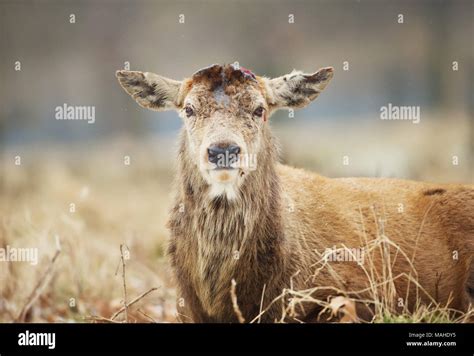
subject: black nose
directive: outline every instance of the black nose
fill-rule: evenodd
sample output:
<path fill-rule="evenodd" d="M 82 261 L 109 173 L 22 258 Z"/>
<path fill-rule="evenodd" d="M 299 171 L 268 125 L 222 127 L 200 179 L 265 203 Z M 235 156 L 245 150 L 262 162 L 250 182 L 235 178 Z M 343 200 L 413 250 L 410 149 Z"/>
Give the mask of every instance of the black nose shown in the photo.
<path fill-rule="evenodd" d="M 239 160 L 240 147 L 236 145 L 232 144 L 224 143 L 220 143 L 209 146 L 208 150 L 208 158 L 209 162 L 216 164 L 218 168 L 231 168 L 231 165 Z"/>

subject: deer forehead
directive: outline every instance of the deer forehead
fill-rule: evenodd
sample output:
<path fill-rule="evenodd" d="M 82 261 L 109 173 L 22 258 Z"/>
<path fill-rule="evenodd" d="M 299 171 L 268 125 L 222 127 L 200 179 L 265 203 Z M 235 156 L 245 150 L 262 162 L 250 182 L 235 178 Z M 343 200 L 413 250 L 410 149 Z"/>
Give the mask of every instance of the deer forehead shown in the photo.
<path fill-rule="evenodd" d="M 235 111 L 244 108 L 251 108 L 257 104 L 264 96 L 264 88 L 258 77 L 248 70 L 243 68 L 238 68 L 232 65 L 213 65 L 197 71 L 190 79 L 187 86 L 188 88 L 187 99 L 201 108 L 206 108 L 211 111 L 219 109 L 226 109 L 231 111 Z"/>

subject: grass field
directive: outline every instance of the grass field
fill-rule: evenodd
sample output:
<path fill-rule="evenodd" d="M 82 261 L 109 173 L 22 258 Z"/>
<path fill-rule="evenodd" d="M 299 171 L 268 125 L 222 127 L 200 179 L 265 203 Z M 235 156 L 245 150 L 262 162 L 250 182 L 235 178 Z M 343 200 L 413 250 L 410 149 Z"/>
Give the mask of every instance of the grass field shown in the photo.
<path fill-rule="evenodd" d="M 164 139 L 152 137 L 137 141 L 119 139 L 69 145 L 47 144 L 9 147 L 2 153 L 0 191 L 0 246 L 39 248 L 39 260 L 36 266 L 23 262 L 0 262 L 0 322 L 9 322 L 17 319 L 34 290 L 40 292 L 23 319 L 33 322 L 88 322 L 103 318 L 109 319 L 121 307 L 124 296 L 123 275 L 120 246 L 124 243 L 127 298 L 128 302 L 153 288 L 157 288 L 128 309 L 128 322 L 176 322 L 175 291 L 166 256 L 166 246 L 169 235 L 165 225 L 171 198 L 174 156 L 173 143 L 175 138 Z M 284 161 L 296 166 L 309 168 L 331 176 L 360 175 L 380 175 L 450 182 L 469 182 L 472 178 L 471 154 L 467 126 L 449 125 L 435 122 L 422 134 L 410 123 L 384 128 L 387 132 L 374 133 L 363 126 L 343 127 L 326 125 L 316 131 L 285 127 L 276 130 L 282 144 Z M 380 310 L 377 322 L 451 321 L 445 311 L 420 309 L 413 313 L 398 317 Z M 56 238 L 60 241 L 61 251 L 42 285 L 38 286 L 56 251 Z M 463 163 L 456 167 L 451 164 L 451 155 L 458 153 Z M 342 166 L 342 156 L 349 151 L 352 166 Z M 125 313 L 121 313 L 114 321 L 125 320 Z M 14 164 L 16 156 L 21 156 L 21 165 Z M 130 157 L 130 165 L 124 163 L 125 155 Z"/>

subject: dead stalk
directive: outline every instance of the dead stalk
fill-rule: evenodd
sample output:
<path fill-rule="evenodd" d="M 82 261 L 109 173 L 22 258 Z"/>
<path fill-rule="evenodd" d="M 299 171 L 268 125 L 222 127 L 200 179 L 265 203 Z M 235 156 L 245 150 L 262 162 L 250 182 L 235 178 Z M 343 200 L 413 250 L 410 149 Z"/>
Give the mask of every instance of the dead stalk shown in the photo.
<path fill-rule="evenodd" d="M 107 318 L 101 316 L 91 315 L 87 317 L 86 316 L 85 320 L 96 321 L 111 323 L 120 324 L 124 322 L 117 321 Z"/>
<path fill-rule="evenodd" d="M 24 322 L 28 312 L 39 297 L 45 287 L 50 281 L 53 270 L 54 265 L 58 257 L 61 252 L 61 248 L 59 239 L 56 235 L 56 251 L 49 264 L 47 268 L 35 286 L 28 298 L 27 301 L 21 310 L 18 316 L 15 321 L 18 322 Z"/>
<path fill-rule="evenodd" d="M 238 305 L 237 301 L 237 297 L 235 289 L 236 289 L 236 281 L 233 279 L 232 278 L 231 285 L 231 297 L 234 311 L 240 323 L 245 323 L 245 319 L 242 314 Z"/>
<path fill-rule="evenodd" d="M 153 323 L 157 323 L 157 321 L 152 317 L 140 309 L 137 310 L 137 311 L 148 319 Z"/>
<path fill-rule="evenodd" d="M 158 289 L 157 287 L 154 287 L 138 296 L 129 303 L 124 305 L 124 306 L 112 315 L 111 320 L 113 320 L 123 312 L 127 312 L 129 307 L 133 305 L 143 298 L 147 295 L 154 291 Z"/>
<path fill-rule="evenodd" d="M 122 267 L 122 272 L 123 288 L 123 292 L 124 298 L 123 296 L 123 301 L 124 307 L 119 311 L 125 311 L 125 321 L 127 322 L 129 321 L 128 314 L 127 294 L 126 277 L 126 266 L 124 257 L 123 253 L 123 249 L 124 245 L 122 244 L 121 243 L 120 248 Z M 115 313 L 112 319 L 112 320 L 116 317 Z M 117 315 L 121 313 L 116 313 Z"/>

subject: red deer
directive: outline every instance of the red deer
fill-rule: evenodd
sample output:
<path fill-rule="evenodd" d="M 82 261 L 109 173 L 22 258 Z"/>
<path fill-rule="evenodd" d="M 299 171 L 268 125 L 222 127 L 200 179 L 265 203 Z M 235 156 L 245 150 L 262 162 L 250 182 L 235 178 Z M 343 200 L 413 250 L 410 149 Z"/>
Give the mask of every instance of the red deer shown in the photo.
<path fill-rule="evenodd" d="M 169 254 L 179 289 L 179 312 L 194 322 L 235 322 L 239 320 L 271 322 L 281 319 L 285 291 L 308 291 L 315 300 L 327 301 L 330 297 L 342 294 L 359 300 L 358 309 L 375 290 L 383 290 L 387 279 L 394 283 L 388 298 L 402 301 L 409 311 L 419 303 L 445 305 L 454 310 L 467 311 L 470 301 L 468 281 L 472 277 L 471 266 L 474 249 L 474 185 L 435 184 L 385 178 L 328 178 L 279 163 L 279 150 L 267 119 L 279 108 L 303 108 L 317 98 L 333 76 L 333 68 L 323 68 L 312 74 L 296 71 L 274 79 L 257 76 L 248 70 L 234 65 L 211 65 L 181 82 L 148 72 L 120 71 L 116 74 L 121 85 L 142 107 L 154 110 L 177 110 L 184 124 L 180 137 L 175 197 L 168 225 L 171 231 Z M 323 304 L 306 301 L 296 305 L 294 316 L 286 315 L 285 320 L 317 321 Z M 362 261 L 341 261 L 335 254 L 343 248 L 347 260 L 371 251 Z M 374 306 L 367 302 L 359 311 L 369 319 Z M 372 245 L 382 237 L 383 244 Z"/>

